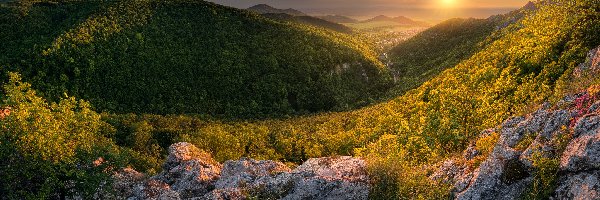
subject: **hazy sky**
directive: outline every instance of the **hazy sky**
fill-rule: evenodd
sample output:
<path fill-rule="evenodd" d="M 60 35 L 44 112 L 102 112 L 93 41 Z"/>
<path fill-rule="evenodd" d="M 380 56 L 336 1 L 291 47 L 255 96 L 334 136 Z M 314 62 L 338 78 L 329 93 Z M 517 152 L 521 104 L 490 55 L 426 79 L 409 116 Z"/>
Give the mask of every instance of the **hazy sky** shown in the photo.
<path fill-rule="evenodd" d="M 526 4 L 529 0 L 208 0 L 220 4 L 240 8 L 246 8 L 258 4 L 268 4 L 277 8 L 294 8 L 310 14 L 339 14 L 352 16 L 362 18 L 382 14 L 394 16 L 401 15 L 423 20 L 436 21 L 454 17 L 472 17 L 483 18 L 491 15 L 504 13 L 515 9 L 521 7 Z"/>

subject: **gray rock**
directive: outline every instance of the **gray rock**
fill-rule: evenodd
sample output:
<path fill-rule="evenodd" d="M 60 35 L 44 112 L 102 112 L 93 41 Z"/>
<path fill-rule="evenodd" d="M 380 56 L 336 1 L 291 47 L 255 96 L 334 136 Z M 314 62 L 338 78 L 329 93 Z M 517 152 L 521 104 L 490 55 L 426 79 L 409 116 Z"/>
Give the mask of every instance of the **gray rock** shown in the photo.
<path fill-rule="evenodd" d="M 210 155 L 201 151 L 191 144 L 187 143 L 178 143 L 173 145 L 169 149 L 169 155 L 166 162 L 163 166 L 163 172 L 151 178 L 153 179 L 161 181 L 167 184 L 183 198 L 202 196 L 214 189 L 215 182 L 219 179 L 222 166 L 211 158 Z"/>
<path fill-rule="evenodd" d="M 430 176 L 429 178 L 433 180 L 440 181 L 447 184 L 452 184 L 456 182 L 458 178 L 468 173 L 468 170 L 466 165 L 465 164 L 461 164 L 456 161 L 452 159 L 443 162 L 439 169 Z"/>
<path fill-rule="evenodd" d="M 174 200 L 181 199 L 179 195 L 176 191 L 173 191 L 169 185 L 163 182 L 156 180 L 150 180 L 142 184 L 138 184 L 134 189 L 134 196 L 128 199 L 151 200 Z"/>
<path fill-rule="evenodd" d="M 364 159 L 349 157 L 335 157 L 310 159 L 300 166 L 293 170 L 282 163 L 273 161 L 259 161 L 247 158 L 225 162 L 224 166 L 215 161 L 207 154 L 188 143 L 176 143 L 169 148 L 169 155 L 161 173 L 148 179 L 142 174 L 130 169 L 126 169 L 114 176 L 116 190 L 118 195 L 105 197 L 112 199 L 123 199 L 127 198 L 131 200 L 154 199 L 160 200 L 181 199 L 209 200 L 266 199 L 367 199 L 369 192 L 369 180 Z"/>
<path fill-rule="evenodd" d="M 521 197 L 533 180 L 531 173 L 533 166 L 531 161 L 531 157 L 534 153 L 542 153 L 543 156 L 550 157 L 554 156 L 555 149 L 551 141 L 562 133 L 562 127 L 568 125 L 572 116 L 572 112 L 564 110 L 549 111 L 550 106 L 546 105 L 539 110 L 524 117 L 518 117 L 506 121 L 498 130 L 501 134 L 498 142 L 488 158 L 476 169 L 472 173 L 466 172 L 461 173 L 453 178 L 454 182 L 454 189 L 457 199 L 517 199 Z M 520 151 L 514 148 L 529 134 L 533 134 L 535 138 L 524 151 Z M 451 166 L 442 166 L 442 169 L 453 169 Z M 454 169 L 459 169 L 455 165 Z"/>
<path fill-rule="evenodd" d="M 126 168 L 117 172 L 112 176 L 113 180 L 112 187 L 113 185 L 113 193 L 117 195 L 113 196 L 103 196 L 98 198 L 105 199 L 124 199 L 134 195 L 134 189 L 137 185 L 142 183 L 147 177 L 143 174 L 138 172 L 131 168 Z"/>
<path fill-rule="evenodd" d="M 585 62 L 580 64 L 576 67 L 574 71 L 574 75 L 577 77 L 581 77 L 585 74 L 596 73 L 600 70 L 600 47 L 597 48 L 592 50 L 588 53 L 588 54 Z"/>
<path fill-rule="evenodd" d="M 486 160 L 481 165 L 473 174 L 468 187 L 461 192 L 457 194 L 457 199 L 515 199 L 519 197 L 525 189 L 524 185 L 528 185 L 532 179 L 528 173 L 526 168 L 518 159 L 512 158 L 493 157 Z M 454 188 L 458 191 L 463 188 Z M 495 155 L 499 157 L 503 155 Z M 465 183 L 460 184 L 465 185 Z"/>
<path fill-rule="evenodd" d="M 191 200 L 243 200 L 247 199 L 247 195 L 242 190 L 238 188 L 230 188 L 226 189 L 216 189 L 212 191 L 204 196 L 200 198 L 194 198 Z"/>
<path fill-rule="evenodd" d="M 597 133 L 598 129 L 600 129 L 600 117 L 598 114 L 594 113 L 592 114 L 586 115 L 584 116 L 576 122 L 575 126 L 574 137 L 576 138 L 583 135 L 593 135 Z"/>
<path fill-rule="evenodd" d="M 366 163 L 364 160 L 346 156 L 341 157 L 335 157 L 310 159 L 292 171 L 292 179 L 294 183 L 294 187 L 283 199 L 358 199 L 368 199 L 369 180 L 366 168 Z"/>
<path fill-rule="evenodd" d="M 316 178 L 320 178 L 328 180 L 339 180 L 353 182 L 368 182 L 368 177 L 366 169 L 366 163 L 364 160 L 348 156 L 340 156 L 338 157 L 318 158 L 314 158 L 310 159 L 292 171 L 292 173 L 296 173 L 313 176 Z"/>
<path fill-rule="evenodd" d="M 600 199 L 600 171 L 592 171 L 590 172 L 584 172 L 572 175 L 572 174 L 567 175 L 562 177 L 562 180 L 558 182 L 558 187 L 555 191 L 554 199 L 570 199 L 585 200 Z"/>
<path fill-rule="evenodd" d="M 258 161 L 246 158 L 243 158 L 237 161 L 226 161 L 221 172 L 221 177 L 215 184 L 216 189 L 220 189 L 242 187 L 243 184 L 246 187 L 258 187 L 265 184 L 267 184 L 259 180 L 265 180 L 267 177 L 272 178 L 281 173 L 291 171 L 291 169 L 282 163 L 271 161 Z"/>
<path fill-rule="evenodd" d="M 560 166 L 561 170 L 571 172 L 575 172 L 587 170 L 593 170 L 600 169 L 600 132 L 595 135 L 583 135 L 573 140 L 567 147 L 561 158 Z"/>

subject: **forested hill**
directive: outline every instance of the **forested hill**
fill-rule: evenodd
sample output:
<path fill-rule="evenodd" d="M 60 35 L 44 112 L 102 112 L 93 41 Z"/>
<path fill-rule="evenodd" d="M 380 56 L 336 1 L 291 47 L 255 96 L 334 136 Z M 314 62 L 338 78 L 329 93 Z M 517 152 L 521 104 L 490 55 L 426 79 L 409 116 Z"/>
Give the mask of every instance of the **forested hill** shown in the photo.
<path fill-rule="evenodd" d="M 342 33 L 350 34 L 354 31 L 352 29 L 344 25 L 333 22 L 328 21 L 320 18 L 309 16 L 295 16 L 283 13 L 266 13 L 261 15 L 274 20 L 279 20 L 300 23 L 306 25 L 327 29 L 335 31 Z"/>
<path fill-rule="evenodd" d="M 460 62 L 472 56 L 477 52 L 498 38 L 502 33 L 502 29 L 520 20 L 529 12 L 534 12 L 535 6 L 531 2 L 522 8 L 506 14 L 492 16 L 486 19 L 473 19 L 475 18 L 463 19 L 457 18 L 447 20 L 428 29 L 394 47 L 389 53 L 390 63 L 390 70 L 397 86 L 390 92 L 390 96 L 394 97 L 402 94 L 406 91 L 420 85 L 446 69 L 456 65 Z"/>
<path fill-rule="evenodd" d="M 275 21 L 247 11 L 196 0 L 181 0 L 167 1 L 157 0 L 141 1 L 129 0 L 125 1 L 45 1 L 33 3 L 3 4 L 0 9 L 0 41 L 0 61 L 3 77 L 9 71 L 17 71 L 48 99 L 54 100 L 66 94 L 89 100 L 98 111 L 168 114 L 194 113 L 228 117 L 247 118 L 281 116 L 313 112 L 350 109 L 366 105 L 386 90 L 388 78 L 384 76 L 382 65 L 366 45 L 343 34 L 288 22 Z"/>

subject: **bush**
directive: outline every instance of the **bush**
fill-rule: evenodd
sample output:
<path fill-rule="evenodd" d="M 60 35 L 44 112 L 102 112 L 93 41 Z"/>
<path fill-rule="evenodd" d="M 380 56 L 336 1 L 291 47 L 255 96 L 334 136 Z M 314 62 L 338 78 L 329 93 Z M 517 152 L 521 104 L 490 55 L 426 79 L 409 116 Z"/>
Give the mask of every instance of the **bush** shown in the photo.
<path fill-rule="evenodd" d="M 0 178 L 0 192 L 8 198 L 15 199 L 28 198 L 39 199 L 62 198 L 75 195 L 90 196 L 94 193 L 100 184 L 107 180 L 110 171 L 122 166 L 125 159 L 119 155 L 119 149 L 109 140 L 101 136 L 112 129 L 100 119 L 100 115 L 91 110 L 89 104 L 84 101 L 78 101 L 71 97 L 62 98 L 58 103 L 48 103 L 31 89 L 29 84 L 20 82 L 19 74 L 10 73 L 10 81 L 4 85 L 5 94 L 0 105 L 11 109 L 10 114 L 0 120 Z"/>

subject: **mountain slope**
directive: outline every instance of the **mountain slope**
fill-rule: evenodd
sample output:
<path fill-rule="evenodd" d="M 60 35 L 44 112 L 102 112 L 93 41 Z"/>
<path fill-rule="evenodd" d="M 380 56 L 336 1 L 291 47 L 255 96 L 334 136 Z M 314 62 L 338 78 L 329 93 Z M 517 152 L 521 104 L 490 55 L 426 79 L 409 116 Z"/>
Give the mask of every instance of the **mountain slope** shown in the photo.
<path fill-rule="evenodd" d="M 53 6 L 60 8 L 74 6 L 81 10 L 92 9 L 93 13 L 82 20 L 80 16 L 64 13 L 61 17 L 73 22 L 57 36 L 58 31 L 51 28 L 36 30 L 47 40 L 17 40 L 48 15 L 36 12 L 46 4 L 34 4 L 28 16 L 23 18 L 9 9 L 4 10 L 3 26 L 13 30 L 3 41 L 17 41 L 23 45 L 16 51 L 27 50 L 21 54 L 3 58 L 0 62 L 11 70 L 18 71 L 49 99 L 56 99 L 65 93 L 89 100 L 97 109 L 105 111 L 147 113 L 197 113 L 218 116 L 247 118 L 285 115 L 350 108 L 367 104 L 384 90 L 385 74 L 373 54 L 365 45 L 347 36 L 296 24 L 274 21 L 248 12 L 201 1 L 168 1 L 137 1 L 107 2 L 98 10 L 94 3 L 59 3 Z M 13 23 L 13 20 L 24 20 L 24 23 Z M 9 45 L 4 51 L 13 51 Z"/>
<path fill-rule="evenodd" d="M 528 4 L 521 8 L 506 14 L 492 16 L 486 19 L 450 19 L 430 28 L 392 48 L 389 53 L 389 59 L 391 63 L 389 67 L 395 82 L 397 83 L 390 95 L 395 96 L 415 87 L 446 69 L 454 66 L 460 62 L 472 56 L 488 44 L 499 38 L 502 31 L 499 31 L 523 19 L 527 13 L 534 12 L 536 8 L 531 1 Z"/>
<path fill-rule="evenodd" d="M 392 95 L 401 93 L 418 85 L 439 73 L 446 68 L 451 67 L 457 64 L 461 61 L 471 56 L 479 49 L 481 44 L 487 37 L 491 35 L 495 28 L 499 23 L 496 21 L 488 19 L 451 19 L 424 31 L 393 48 L 389 53 L 389 57 L 391 62 L 390 70 L 398 86 L 393 92 Z"/>
<path fill-rule="evenodd" d="M 306 14 L 300 11 L 294 9 L 288 8 L 290 9 L 278 9 L 273 7 L 266 4 L 259 4 L 246 9 L 248 10 L 259 13 L 260 14 L 286 14 L 294 16 L 307 16 Z"/>
<path fill-rule="evenodd" d="M 340 15 L 328 15 L 324 16 L 316 16 L 321 19 L 336 23 L 355 23 L 360 22 L 357 20 L 346 16 Z"/>
<path fill-rule="evenodd" d="M 421 86 L 388 102 L 349 112 L 332 113 L 281 120 L 270 120 L 251 122 L 212 122 L 202 123 L 201 119 L 191 117 L 116 115 L 111 122 L 115 127 L 128 127 L 143 123 L 160 133 L 168 132 L 171 138 L 189 142 L 209 151 L 220 161 L 245 156 L 300 162 L 308 158 L 332 155 L 363 155 L 367 157 L 378 158 L 389 156 L 411 165 L 437 161 L 441 158 L 463 150 L 469 141 L 474 138 L 485 128 L 493 127 L 513 115 L 527 110 L 531 104 L 538 104 L 555 96 L 563 96 L 565 85 L 571 83 L 570 76 L 575 66 L 584 61 L 588 50 L 600 45 L 600 38 L 596 33 L 600 28 L 597 12 L 598 6 L 588 1 L 564 7 L 547 4 L 541 9 L 497 32 L 496 39 L 469 58 L 446 70 Z M 189 124 L 179 128 L 173 124 Z M 124 128 L 122 134 L 131 134 Z M 586 24 L 582 26 L 572 26 L 575 24 Z M 178 123 L 165 123 L 170 121 L 178 121 Z M 396 170 L 400 173 L 406 170 Z"/>
<path fill-rule="evenodd" d="M 349 34 L 353 32 L 352 29 L 341 24 L 336 23 L 321 19 L 316 17 L 308 16 L 295 16 L 283 13 L 267 13 L 261 15 L 263 16 L 272 19 L 276 20 L 280 20 L 294 22 L 312 26 L 316 27 L 323 28 L 343 33 Z"/>
<path fill-rule="evenodd" d="M 394 18 L 383 15 L 380 15 L 364 21 L 361 22 L 363 23 L 376 22 L 393 22 L 397 23 L 401 25 L 412 26 L 421 26 L 425 27 L 429 26 L 429 24 L 424 22 L 416 21 L 406 17 L 402 16 L 394 17 Z"/>

